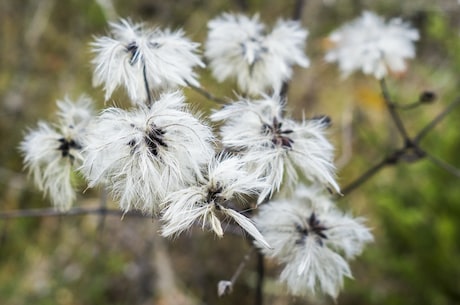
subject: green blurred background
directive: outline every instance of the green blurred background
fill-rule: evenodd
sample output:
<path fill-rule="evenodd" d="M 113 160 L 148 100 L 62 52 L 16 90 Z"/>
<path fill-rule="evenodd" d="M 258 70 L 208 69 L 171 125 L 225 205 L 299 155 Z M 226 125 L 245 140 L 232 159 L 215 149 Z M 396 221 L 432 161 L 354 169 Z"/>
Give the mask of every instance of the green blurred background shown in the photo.
<path fill-rule="evenodd" d="M 229 279 L 249 248 L 248 242 L 230 234 L 219 240 L 211 234 L 196 231 L 170 242 L 158 237 L 156 223 L 148 218 L 128 218 L 91 216 L 27 218 L 0 220 L 0 304 L 14 305 L 161 304 L 253 304 L 256 283 L 255 258 L 250 261 L 230 296 L 217 298 L 217 281 Z M 101 89 L 91 87 L 91 56 L 88 45 L 95 35 L 105 35 L 108 21 L 119 16 L 163 27 L 183 28 L 192 40 L 202 43 L 206 36 L 206 21 L 225 11 L 259 13 L 264 23 L 273 24 L 278 17 L 289 18 L 293 13 L 295 1 L 244 1 L 74 0 L 0 0 L 0 211 L 48 207 L 50 203 L 35 188 L 22 170 L 22 162 L 17 147 L 28 127 L 34 127 L 39 119 L 49 120 L 56 109 L 55 101 L 67 95 L 73 99 L 85 92 L 96 100 L 98 109 L 104 107 Z M 387 81 L 392 95 L 400 103 L 414 102 L 423 90 L 434 91 L 438 97 L 437 102 L 401 113 L 412 136 L 459 95 L 460 45 L 460 5 L 454 0 L 423 0 L 405 1 L 383 0 L 307 0 L 302 11 L 302 24 L 310 30 L 306 52 L 313 64 L 307 69 L 297 69 L 289 90 L 289 106 L 296 114 L 302 109 L 306 115 L 327 114 L 333 119 L 330 136 L 335 145 L 340 184 L 344 186 L 401 144 L 379 94 L 378 81 L 356 74 L 346 79 L 341 79 L 336 67 L 322 60 L 327 44 L 326 37 L 333 30 L 368 9 L 388 18 L 400 16 L 419 29 L 422 38 L 417 44 L 417 58 L 411 61 L 407 74 L 392 77 Z M 367 218 L 376 240 L 352 265 L 355 280 L 347 280 L 337 304 L 460 304 L 460 179 L 426 159 L 411 164 L 404 163 L 383 170 L 359 188 L 339 201 L 341 208 Z M 459 168 L 460 109 L 455 109 L 421 144 L 428 152 Z M 271 262 L 267 262 L 267 278 L 265 282 L 265 304 L 335 304 L 327 298 L 296 298 L 289 296 L 276 280 L 279 269 Z M 200 71 L 202 85 L 218 96 L 233 96 L 233 83 L 217 84 L 206 70 Z M 197 109 L 207 112 L 217 106 L 187 89 L 186 94 Z M 98 190 L 90 190 L 79 196 L 78 206 L 98 206 Z M 118 105 L 128 105 L 122 91 L 114 98 Z"/>

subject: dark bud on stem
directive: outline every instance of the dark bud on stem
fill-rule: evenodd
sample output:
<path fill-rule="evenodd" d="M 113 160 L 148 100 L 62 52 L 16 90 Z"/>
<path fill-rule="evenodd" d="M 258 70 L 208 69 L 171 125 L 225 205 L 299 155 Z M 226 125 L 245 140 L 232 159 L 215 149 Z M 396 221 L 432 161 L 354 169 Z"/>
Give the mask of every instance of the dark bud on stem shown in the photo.
<path fill-rule="evenodd" d="M 425 91 L 420 94 L 419 101 L 421 103 L 431 103 L 435 101 L 437 97 L 435 93 L 431 91 Z"/>

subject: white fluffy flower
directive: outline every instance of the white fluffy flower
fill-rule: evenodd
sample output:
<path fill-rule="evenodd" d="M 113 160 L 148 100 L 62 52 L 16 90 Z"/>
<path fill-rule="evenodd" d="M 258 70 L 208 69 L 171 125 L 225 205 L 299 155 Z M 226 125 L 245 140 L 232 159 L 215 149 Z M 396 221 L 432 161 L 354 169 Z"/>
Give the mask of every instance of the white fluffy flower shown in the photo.
<path fill-rule="evenodd" d="M 119 202 L 121 209 L 127 211 L 133 207 L 148 213 L 157 213 L 159 201 L 163 198 L 166 193 L 176 190 L 185 184 L 195 180 L 200 174 L 201 167 L 209 162 L 214 153 L 212 145 L 213 137 L 210 128 L 192 115 L 184 102 L 184 97 L 179 91 L 162 95 L 160 99 L 149 107 L 141 105 L 137 108 L 129 111 L 116 108 L 108 108 L 97 118 L 91 128 L 86 149 L 86 157 L 82 169 L 89 182 L 90 187 L 103 183 L 107 185 Z"/>
<path fill-rule="evenodd" d="M 116 87 L 121 86 L 125 87 L 129 96 L 134 103 L 143 103 L 149 98 L 150 90 L 155 89 L 167 89 L 185 86 L 189 83 L 199 87 L 193 67 L 198 66 L 205 66 L 196 54 L 199 44 L 195 43 L 184 37 L 184 32 L 180 30 L 174 32 L 167 29 L 163 31 L 157 28 L 146 30 L 142 24 L 133 24 L 129 21 L 123 19 L 118 23 L 110 23 L 112 37 L 99 37 L 92 43 L 93 51 L 96 55 L 93 61 L 94 67 L 94 85 L 104 84 L 105 100 L 109 98 Z"/>
<path fill-rule="evenodd" d="M 200 221 L 203 227 L 208 227 L 220 237 L 224 236 L 221 222 L 221 217 L 232 219 L 245 230 L 264 247 L 268 247 L 268 245 L 250 220 L 230 207 L 236 201 L 242 201 L 245 196 L 255 196 L 259 194 L 260 190 L 266 187 L 264 182 L 248 172 L 244 169 L 244 161 L 237 157 L 232 156 L 221 155 L 214 158 L 208 165 L 207 171 L 204 175 L 195 185 L 172 192 L 165 199 L 165 208 L 162 212 L 162 220 L 165 222 L 162 230 L 162 235 L 166 237 L 177 235 L 184 231 L 189 229 L 195 222 Z"/>
<path fill-rule="evenodd" d="M 265 33 L 265 27 L 256 15 L 251 18 L 243 15 L 235 15 L 226 13 L 212 20 L 208 24 L 209 31 L 205 47 L 205 55 L 210 61 L 210 65 L 214 77 L 221 82 L 229 78 L 236 78 L 238 87 L 245 92 L 254 95 L 271 90 L 278 93 L 284 81 L 290 79 L 293 65 L 299 65 L 306 68 L 310 62 L 303 52 L 308 32 L 300 26 L 299 22 L 279 20 L 270 33 Z"/>
<path fill-rule="evenodd" d="M 49 196 L 54 206 L 60 210 L 66 210 L 70 208 L 76 197 L 72 177 L 73 170 L 82 162 L 81 150 L 85 143 L 85 136 L 86 128 L 93 115 L 90 99 L 82 96 L 74 103 L 67 98 L 57 102 L 59 123 L 54 126 L 44 122 L 39 122 L 37 128 L 29 131 L 20 145 L 20 149 L 24 157 L 24 164 L 31 174 L 35 183 L 39 189 Z"/>
<path fill-rule="evenodd" d="M 283 104 L 277 97 L 267 98 L 255 101 L 244 100 L 233 103 L 212 114 L 211 119 L 216 120 L 224 120 L 225 122 L 220 131 L 224 148 L 239 152 L 245 156 L 251 169 L 258 173 L 260 177 L 265 177 L 270 186 L 266 191 L 264 195 L 271 195 L 275 190 L 279 190 L 283 181 L 290 188 L 299 181 L 299 174 L 313 182 L 317 181 L 339 192 L 339 186 L 335 180 L 333 160 L 333 148 L 324 135 L 328 120 L 322 119 L 311 119 L 298 122 L 283 116 Z"/>
<path fill-rule="evenodd" d="M 366 74 L 371 74 L 380 79 L 390 72 L 401 73 L 406 70 L 406 64 L 405 59 L 415 58 L 415 52 L 414 41 L 419 40 L 419 32 L 415 29 L 411 28 L 409 24 L 404 22 L 399 18 L 391 19 L 388 23 L 382 18 L 371 12 L 365 11 L 361 17 L 345 25 L 331 34 L 329 37 L 334 46 L 326 55 L 325 59 L 329 62 L 337 62 L 344 75 L 348 75 L 357 70 L 361 70 Z"/>
<path fill-rule="evenodd" d="M 315 293 L 317 289 L 335 298 L 336 298 L 342 286 L 344 277 L 352 277 L 350 269 L 346 259 L 350 259 L 361 253 L 365 244 L 373 240 L 372 236 L 368 229 L 362 224 L 364 220 L 360 218 L 353 218 L 337 210 L 329 199 L 316 188 L 310 189 L 303 188 L 293 199 L 273 201 L 259 207 L 259 213 L 254 219 L 256 226 L 272 247 L 271 249 L 261 247 L 263 253 L 269 257 L 276 259 L 285 266 L 280 276 L 280 280 L 286 283 L 290 291 L 296 295 L 303 295 L 309 291 Z"/>

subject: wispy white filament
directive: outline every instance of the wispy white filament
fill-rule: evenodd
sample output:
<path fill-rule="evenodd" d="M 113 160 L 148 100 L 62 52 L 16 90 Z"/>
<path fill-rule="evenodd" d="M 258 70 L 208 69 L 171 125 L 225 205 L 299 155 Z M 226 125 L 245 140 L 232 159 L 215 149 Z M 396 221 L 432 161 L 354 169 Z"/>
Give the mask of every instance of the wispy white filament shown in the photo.
<path fill-rule="evenodd" d="M 200 177 L 201 167 L 209 162 L 214 153 L 212 144 L 213 138 L 210 128 L 192 115 L 184 101 L 184 96 L 179 92 L 165 94 L 150 107 L 142 106 L 128 111 L 116 108 L 108 108 L 97 118 L 91 128 L 86 149 L 86 156 L 82 169 L 89 182 L 90 187 L 100 184 L 106 184 L 118 200 L 122 210 L 127 211 L 133 208 L 149 213 L 157 213 L 159 203 L 167 193 L 177 190 Z"/>
<path fill-rule="evenodd" d="M 244 155 L 251 170 L 266 179 L 270 188 L 266 190 L 265 195 L 270 195 L 279 189 L 284 182 L 288 188 L 293 186 L 299 181 L 299 174 L 313 182 L 317 181 L 339 192 L 339 187 L 334 177 L 333 148 L 325 137 L 326 122 L 322 119 L 304 120 L 297 122 L 283 115 L 283 105 L 278 97 L 267 98 L 255 101 L 245 100 L 235 102 L 212 114 L 211 120 L 224 121 L 220 131 L 224 147 Z"/>
<path fill-rule="evenodd" d="M 254 218 L 255 224 L 272 248 L 268 249 L 261 247 L 263 253 L 269 257 L 274 258 L 285 265 L 279 279 L 286 283 L 290 291 L 296 295 L 302 295 L 308 292 L 314 293 L 320 291 L 336 298 L 343 285 L 343 277 L 352 277 L 346 258 L 350 259 L 361 253 L 365 244 L 373 240 L 372 236 L 368 229 L 363 225 L 364 220 L 360 218 L 354 218 L 339 211 L 325 194 L 321 192 L 319 188 L 307 188 L 302 186 L 300 190 L 296 192 L 294 197 L 289 199 L 272 201 L 259 207 L 259 214 Z"/>
<path fill-rule="evenodd" d="M 357 70 L 361 70 L 366 74 L 374 75 L 379 80 L 390 72 L 397 73 L 403 73 L 406 69 L 406 59 L 415 58 L 415 52 L 414 41 L 419 40 L 419 34 L 417 30 L 412 28 L 409 24 L 404 22 L 399 18 L 391 19 L 388 23 L 381 17 L 372 12 L 366 11 L 360 17 L 336 30 L 329 37 L 334 46 L 326 55 L 325 59 L 330 62 L 337 62 L 342 73 L 346 76 Z"/>
<path fill-rule="evenodd" d="M 243 15 L 226 13 L 208 22 L 209 33 L 205 45 L 205 55 L 209 60 L 213 75 L 220 82 L 230 78 L 236 79 L 238 87 L 246 93 L 255 95 L 270 91 L 279 92 L 283 83 L 292 77 L 292 66 L 297 65 L 304 67 L 309 66 L 309 61 L 304 53 L 304 49 L 308 32 L 301 27 L 300 23 L 293 21 L 278 20 L 271 32 L 267 33 L 265 27 L 256 15 L 251 18 Z"/>
<path fill-rule="evenodd" d="M 143 103 L 148 99 L 149 91 L 175 88 L 179 86 L 185 86 L 189 83 L 195 86 L 199 86 L 196 75 L 192 69 L 196 66 L 205 67 L 197 53 L 199 44 L 195 43 L 184 37 L 183 30 L 172 31 L 168 29 L 162 30 L 157 28 L 149 29 L 145 28 L 143 24 L 134 24 L 127 20 L 123 19 L 118 23 L 110 23 L 111 36 L 98 37 L 91 45 L 96 56 L 93 60 L 94 70 L 94 85 L 104 85 L 106 101 L 110 97 L 115 89 L 120 86 L 124 87 L 134 103 Z"/>
<path fill-rule="evenodd" d="M 232 219 L 264 247 L 269 247 L 265 240 L 253 224 L 251 220 L 229 207 L 233 203 L 240 201 L 246 196 L 257 196 L 262 188 L 266 188 L 265 183 L 250 173 L 244 170 L 244 162 L 239 157 L 221 156 L 216 157 L 209 164 L 206 172 L 200 180 L 194 185 L 187 188 L 183 188 L 168 194 L 164 204 L 165 208 L 162 212 L 162 220 L 165 222 L 162 230 L 162 235 L 166 237 L 177 235 L 184 231 L 189 229 L 194 223 L 198 222 L 202 224 L 203 228 L 207 227 L 211 229 L 217 236 L 222 237 L 224 233 L 221 224 L 221 217 Z"/>
<path fill-rule="evenodd" d="M 89 98 L 82 96 L 75 103 L 67 98 L 57 102 L 58 110 L 57 114 L 58 120 L 58 124 L 52 125 L 45 122 L 39 122 L 37 128 L 29 130 L 24 139 L 20 145 L 20 150 L 24 157 L 24 165 L 29 171 L 33 178 L 34 182 L 39 189 L 49 196 L 53 205 L 58 209 L 63 211 L 69 209 L 75 200 L 76 195 L 74 190 L 73 175 L 74 169 L 80 165 L 83 159 L 81 151 L 85 144 L 86 128 L 93 116 L 92 102 Z"/>

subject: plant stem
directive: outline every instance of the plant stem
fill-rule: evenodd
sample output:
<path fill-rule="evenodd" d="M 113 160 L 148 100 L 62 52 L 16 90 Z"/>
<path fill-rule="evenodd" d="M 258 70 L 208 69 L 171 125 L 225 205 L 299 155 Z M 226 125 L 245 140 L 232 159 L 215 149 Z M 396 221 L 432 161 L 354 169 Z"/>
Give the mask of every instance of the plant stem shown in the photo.
<path fill-rule="evenodd" d="M 255 299 L 255 305 L 263 305 L 263 286 L 265 273 L 264 256 L 262 253 L 258 252 L 257 257 L 257 281 Z"/>
<path fill-rule="evenodd" d="M 426 157 L 436 165 L 450 173 L 458 178 L 460 178 L 460 169 L 459 169 L 448 163 L 432 155 L 427 153 L 426 156 Z"/>
<path fill-rule="evenodd" d="M 208 91 L 201 87 L 198 87 L 193 85 L 189 83 L 186 84 L 195 91 L 203 96 L 209 100 L 210 100 L 219 104 L 226 104 L 228 101 L 222 98 L 217 97 Z"/>
<path fill-rule="evenodd" d="M 102 187 L 100 195 L 100 210 L 108 208 L 107 207 L 107 201 L 108 193 L 106 188 L 104 187 Z M 104 214 L 102 214 L 99 216 L 98 225 L 97 227 L 99 232 L 102 232 L 104 228 L 105 223 L 105 219 L 106 215 Z"/>
<path fill-rule="evenodd" d="M 246 254 L 241 262 L 237 268 L 237 269 L 231 279 L 231 283 L 234 284 L 240 275 L 242 271 L 246 265 L 253 253 L 254 253 L 255 249 L 253 246 L 250 251 Z"/>
<path fill-rule="evenodd" d="M 150 88 L 147 77 L 146 70 L 146 66 L 144 62 L 143 65 L 143 76 L 145 88 L 147 94 L 147 98 L 148 106 L 151 106 L 153 104 L 153 100 L 151 94 Z"/>
<path fill-rule="evenodd" d="M 419 143 L 433 128 L 443 120 L 445 116 L 449 114 L 452 110 L 460 104 L 460 97 L 458 97 L 450 104 L 440 113 L 430 122 L 415 136 L 414 141 L 415 143 Z"/>
<path fill-rule="evenodd" d="M 341 193 L 338 198 L 340 198 L 340 196 L 344 196 L 347 195 L 368 180 L 377 173 L 384 167 L 388 165 L 389 164 L 387 158 L 386 158 L 381 161 L 370 168 L 365 172 L 341 190 Z"/>
<path fill-rule="evenodd" d="M 392 102 L 387 85 L 384 77 L 380 81 L 381 92 L 391 117 L 397 128 L 397 129 L 405 142 L 410 141 L 410 138 L 398 113 L 396 109 L 396 105 Z"/>
<path fill-rule="evenodd" d="M 292 16 L 293 20 L 301 20 L 303 8 L 305 4 L 305 0 L 297 0 L 295 1 L 294 10 Z"/>
<path fill-rule="evenodd" d="M 69 216 L 92 215 L 123 216 L 124 215 L 132 217 L 139 217 L 143 218 L 148 216 L 135 212 L 124 212 L 120 210 L 110 209 L 98 207 L 96 208 L 87 208 L 80 207 L 78 208 L 73 208 L 67 211 L 60 211 L 53 208 L 44 208 L 21 210 L 17 210 L 0 212 L 0 219 L 26 218 L 27 217 L 52 217 Z"/>

